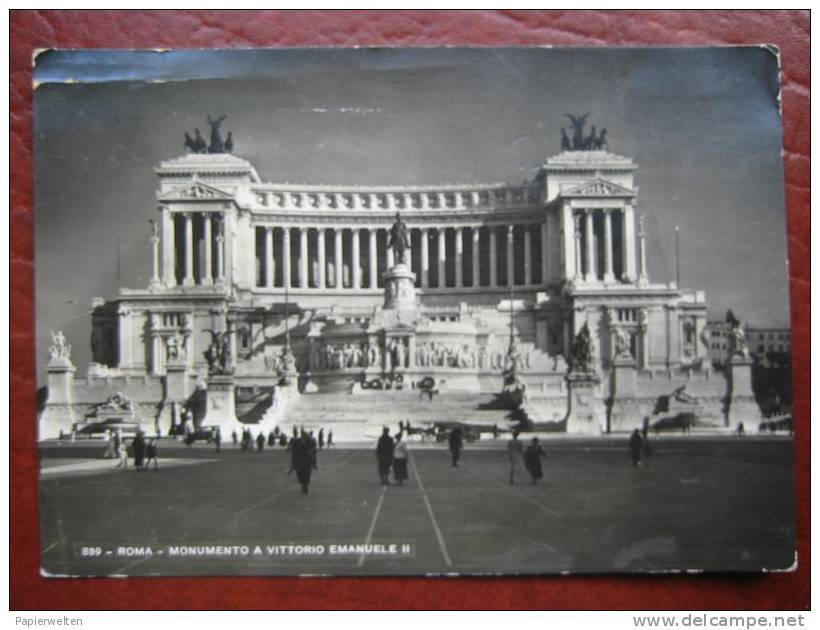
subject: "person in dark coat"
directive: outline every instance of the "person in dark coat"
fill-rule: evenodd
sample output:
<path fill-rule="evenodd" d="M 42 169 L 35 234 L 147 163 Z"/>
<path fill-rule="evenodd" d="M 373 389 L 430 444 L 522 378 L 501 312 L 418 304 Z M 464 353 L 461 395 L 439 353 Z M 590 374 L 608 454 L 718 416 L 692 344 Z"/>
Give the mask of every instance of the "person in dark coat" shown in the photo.
<path fill-rule="evenodd" d="M 308 436 L 303 434 L 302 436 L 293 439 L 291 455 L 291 469 L 296 471 L 299 484 L 301 485 L 303 494 L 308 494 L 308 488 L 311 481 L 311 476 L 315 463 L 316 458 L 314 445 Z"/>
<path fill-rule="evenodd" d="M 547 460 L 546 452 L 540 444 L 537 437 L 533 437 L 531 444 L 526 449 L 524 455 L 525 465 L 532 478 L 532 483 L 535 484 L 543 477 L 543 471 L 541 459 Z"/>
<path fill-rule="evenodd" d="M 216 452 L 219 455 L 221 448 L 221 432 L 219 428 L 215 428 L 213 435 L 213 440 L 215 444 Z"/>
<path fill-rule="evenodd" d="M 334 446 L 333 437 L 333 432 L 331 429 L 328 433 L 327 438 L 327 447 L 330 448 Z"/>
<path fill-rule="evenodd" d="M 384 427 L 382 436 L 378 440 L 376 451 L 378 470 L 382 486 L 389 485 L 389 475 L 392 463 L 394 446 L 394 440 L 390 435 L 390 431 L 388 427 Z"/>
<path fill-rule="evenodd" d="M 264 450 L 265 445 L 265 441 L 266 441 L 264 433 L 260 431 L 257 437 L 256 442 L 258 451 L 261 452 Z"/>
<path fill-rule="evenodd" d="M 312 457 L 312 465 L 313 469 L 318 469 L 318 465 L 317 456 L 318 451 L 317 442 L 315 437 L 313 431 L 309 431 L 307 436 L 308 448 L 311 453 Z"/>
<path fill-rule="evenodd" d="M 146 446 L 146 461 L 143 470 L 147 470 L 152 460 L 153 460 L 155 470 L 158 471 L 158 464 L 157 445 L 156 440 L 151 438 Z"/>
<path fill-rule="evenodd" d="M 267 446 L 270 447 L 274 447 L 276 444 L 276 438 L 275 433 L 271 430 L 268 435 L 267 440 Z"/>
<path fill-rule="evenodd" d="M 232 441 L 235 447 L 238 443 L 238 436 L 236 430 L 233 430 L 231 435 L 232 437 Z"/>
<path fill-rule="evenodd" d="M 629 441 L 629 446 L 632 462 L 634 467 L 640 466 L 641 464 L 643 445 L 643 439 L 639 430 L 636 428 L 631 435 Z"/>
<path fill-rule="evenodd" d="M 462 433 L 461 428 L 457 426 L 450 431 L 449 438 L 449 448 L 452 459 L 452 467 L 458 467 L 458 463 L 463 444 Z"/>
<path fill-rule="evenodd" d="M 132 445 L 134 453 L 134 462 L 136 470 L 142 470 L 144 465 L 146 450 L 146 445 L 143 432 L 139 431 L 133 441 Z"/>
<path fill-rule="evenodd" d="M 324 429 L 322 428 L 321 427 L 318 433 L 318 445 L 319 451 L 323 449 L 325 444 Z"/>

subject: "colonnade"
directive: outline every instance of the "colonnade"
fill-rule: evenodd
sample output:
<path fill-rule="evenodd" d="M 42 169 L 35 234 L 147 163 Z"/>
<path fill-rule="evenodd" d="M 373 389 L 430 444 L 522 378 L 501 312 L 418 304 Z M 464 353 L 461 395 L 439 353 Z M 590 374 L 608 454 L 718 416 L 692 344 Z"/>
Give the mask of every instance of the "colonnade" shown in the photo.
<path fill-rule="evenodd" d="M 547 225 L 542 223 L 514 225 L 468 225 L 452 227 L 409 227 L 410 247 L 405 253 L 405 262 L 417 276 L 417 285 L 422 288 L 455 288 L 525 286 L 540 284 L 550 277 Z M 298 289 L 369 289 L 381 286 L 381 274 L 395 263 L 392 249 L 388 247 L 389 227 L 294 227 L 267 225 L 256 227 L 255 286 L 269 288 L 287 287 Z"/>
<path fill-rule="evenodd" d="M 163 262 L 162 283 L 170 287 L 180 285 L 187 287 L 197 285 L 210 285 L 222 283 L 225 277 L 224 215 L 220 212 L 188 212 L 172 213 L 165 208 L 162 217 L 162 258 Z M 156 233 L 152 235 L 153 255 L 153 267 L 152 284 L 159 280 L 159 238 Z"/>
<path fill-rule="evenodd" d="M 635 256 L 636 246 L 634 211 L 630 205 L 623 208 L 586 208 L 572 211 L 573 228 L 573 259 L 567 262 L 572 264 L 572 272 L 567 275 L 578 280 L 612 282 L 616 280 L 634 280 L 638 278 L 645 278 L 645 246 L 643 242 L 643 231 L 639 231 L 638 237 L 641 250 L 637 273 Z"/>

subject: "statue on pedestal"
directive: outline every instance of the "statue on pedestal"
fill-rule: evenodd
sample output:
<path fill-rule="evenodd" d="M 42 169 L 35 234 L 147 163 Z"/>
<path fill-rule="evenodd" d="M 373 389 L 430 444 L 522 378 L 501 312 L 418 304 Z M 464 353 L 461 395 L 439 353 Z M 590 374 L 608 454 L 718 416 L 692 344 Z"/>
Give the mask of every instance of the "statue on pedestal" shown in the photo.
<path fill-rule="evenodd" d="M 750 358 L 745 331 L 745 327 L 743 323 L 734 316 L 732 310 L 728 310 L 726 317 L 726 321 L 730 326 L 731 330 L 731 334 L 729 338 L 729 357 L 740 356 L 746 359 Z"/>
<path fill-rule="evenodd" d="M 66 362 L 70 364 L 71 346 L 67 341 L 62 331 L 51 331 L 52 343 L 49 349 L 52 363 L 61 362 Z"/>
<path fill-rule="evenodd" d="M 224 144 L 221 136 L 220 129 L 222 121 L 227 117 L 224 115 L 216 119 L 212 119 L 210 115 L 207 116 L 207 121 L 211 129 L 210 144 L 208 148 L 208 153 L 225 153 Z"/>
<path fill-rule="evenodd" d="M 608 150 L 607 130 L 605 126 L 599 133 L 597 133 L 594 124 L 591 128 L 590 135 L 585 135 L 584 128 L 590 113 L 581 115 L 564 114 L 570 119 L 573 130 L 573 134 L 571 142 L 564 128 L 561 128 L 561 143 L 562 151 L 583 151 L 602 150 L 605 146 Z"/>
<path fill-rule="evenodd" d="M 279 374 L 282 385 L 289 385 L 291 381 L 291 377 L 297 374 L 296 364 L 296 360 L 291 348 L 289 345 L 285 345 L 282 350 L 282 353 L 279 362 Z"/>
<path fill-rule="evenodd" d="M 586 322 L 573 341 L 570 349 L 569 366 L 569 372 L 592 372 L 591 338 L 590 332 Z"/>
<path fill-rule="evenodd" d="M 586 140 L 584 134 L 584 128 L 586 121 L 590 114 L 588 113 L 582 115 L 565 114 L 570 120 L 573 128 L 572 149 L 575 150 L 584 150 L 586 147 Z"/>
<path fill-rule="evenodd" d="M 207 328 L 204 332 L 210 332 L 212 339 L 210 344 L 204 354 L 209 370 L 209 375 L 223 375 L 233 373 L 229 334 L 225 332 L 218 332 Z"/>
<path fill-rule="evenodd" d="M 405 264 L 405 252 L 410 246 L 408 231 L 406 224 L 401 220 L 400 213 L 397 212 L 395 221 L 390 231 L 390 237 L 388 243 L 388 247 L 393 249 L 395 264 Z"/>

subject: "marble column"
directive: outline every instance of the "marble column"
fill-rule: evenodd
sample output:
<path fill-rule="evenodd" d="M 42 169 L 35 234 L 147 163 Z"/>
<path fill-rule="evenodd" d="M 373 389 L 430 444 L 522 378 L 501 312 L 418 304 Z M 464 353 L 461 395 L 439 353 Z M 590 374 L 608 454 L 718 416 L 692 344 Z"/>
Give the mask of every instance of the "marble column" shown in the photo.
<path fill-rule="evenodd" d="M 428 240 L 429 236 L 429 232 L 427 228 L 422 228 L 420 236 L 421 241 L 421 245 L 420 249 L 421 253 L 421 263 L 420 267 L 421 277 L 421 284 L 422 288 L 429 288 L 429 244 Z"/>
<path fill-rule="evenodd" d="M 404 254 L 405 258 L 405 263 L 410 270 L 413 271 L 412 264 L 412 234 L 414 229 L 408 227 L 407 232 L 408 241 L 406 249 Z"/>
<path fill-rule="evenodd" d="M 299 288 L 309 288 L 309 276 L 308 271 L 309 267 L 308 244 L 308 229 L 303 227 L 298 229 L 299 235 Z"/>
<path fill-rule="evenodd" d="M 378 286 L 378 282 L 377 233 L 376 228 L 370 228 L 368 231 L 368 257 L 369 261 L 368 265 L 369 281 L 369 288 L 374 289 Z"/>
<path fill-rule="evenodd" d="M 575 272 L 574 277 L 578 279 L 582 278 L 582 240 L 581 215 L 573 215 L 574 231 L 574 264 Z"/>
<path fill-rule="evenodd" d="M 177 285 L 175 266 L 175 225 L 174 216 L 167 207 L 162 207 L 162 233 L 163 265 L 163 281 L 166 287 L 172 287 Z"/>
<path fill-rule="evenodd" d="M 290 231 L 290 227 L 286 226 L 283 229 L 282 267 L 283 275 L 283 286 L 292 287 L 291 280 L 291 254 Z"/>
<path fill-rule="evenodd" d="M 268 226 L 264 228 L 265 232 L 264 262 L 265 266 L 265 286 L 271 289 L 274 285 L 274 275 L 275 271 L 274 262 L 273 235 L 273 227 Z"/>
<path fill-rule="evenodd" d="M 208 285 L 213 284 L 212 267 L 212 238 L 211 213 L 203 213 L 204 227 L 204 252 L 205 266 L 203 278 L 203 283 Z"/>
<path fill-rule="evenodd" d="M 224 281 L 224 249 L 223 222 L 218 219 L 216 234 L 215 262 L 216 270 L 216 282 L 220 284 Z"/>
<path fill-rule="evenodd" d="M 326 230 L 323 226 L 317 229 L 317 261 L 318 273 L 317 286 L 320 290 L 326 288 L 326 271 L 327 267 L 326 252 Z"/>
<path fill-rule="evenodd" d="M 190 286 L 194 285 L 193 268 L 193 226 L 191 213 L 185 212 L 183 215 L 185 223 L 185 273 L 183 282 L 183 286 Z"/>
<path fill-rule="evenodd" d="M 612 210 L 608 208 L 603 210 L 604 216 L 604 274 L 603 278 L 604 282 L 610 282 L 614 281 L 613 266 L 613 251 L 612 218 Z"/>
<path fill-rule="evenodd" d="M 358 226 L 352 230 L 351 237 L 351 288 L 358 289 L 361 287 L 360 271 L 360 232 Z"/>
<path fill-rule="evenodd" d="M 118 357 L 119 361 L 118 366 L 122 368 L 131 366 L 132 358 L 132 354 L 131 350 L 132 346 L 131 323 L 130 310 L 121 304 L 118 308 L 118 330 L 119 334 L 118 345 Z"/>
<path fill-rule="evenodd" d="M 569 202 L 565 202 L 561 207 L 560 223 L 562 251 L 561 250 L 563 270 L 565 279 L 570 280 L 578 278 L 582 272 L 577 264 L 580 257 L 578 253 L 579 249 L 579 231 L 578 218 L 575 214 Z"/>
<path fill-rule="evenodd" d="M 531 231 L 529 225 L 524 225 L 524 284 L 528 286 L 532 284 L 532 267 L 531 258 L 532 254 L 531 239 Z"/>
<path fill-rule="evenodd" d="M 498 275 L 497 252 L 497 231 L 495 226 L 488 226 L 489 245 L 490 255 L 490 287 L 498 287 Z"/>
<path fill-rule="evenodd" d="M 472 268 L 471 275 L 471 287 L 480 287 L 480 226 L 474 226 L 472 229 L 472 257 L 471 264 Z"/>
<path fill-rule="evenodd" d="M 586 209 L 585 214 L 586 240 L 586 266 L 587 264 L 585 279 L 589 281 L 595 280 L 597 275 L 595 268 L 595 244 L 593 220 L 593 209 Z"/>
<path fill-rule="evenodd" d="M 635 226 L 634 209 L 630 204 L 622 209 L 622 276 L 625 281 L 635 281 L 637 276 L 636 272 L 635 255 Z"/>
<path fill-rule="evenodd" d="M 152 273 L 149 287 L 156 288 L 160 286 L 159 252 L 159 237 L 156 233 L 152 233 L 150 240 L 152 245 Z"/>
<path fill-rule="evenodd" d="M 548 239 L 547 216 L 544 221 L 540 226 L 541 236 L 541 284 L 547 284 L 550 279 L 549 256 Z"/>
<path fill-rule="evenodd" d="M 386 267 L 388 270 L 395 265 L 394 253 L 392 248 L 388 245 L 390 236 L 390 232 L 389 228 L 384 230 L 386 236 L 385 240 L 386 254 Z"/>
<path fill-rule="evenodd" d="M 342 228 L 334 228 L 334 265 L 335 289 L 339 290 L 339 289 L 343 288 L 343 262 L 342 239 Z"/>
<path fill-rule="evenodd" d="M 641 215 L 638 222 L 638 235 L 639 249 L 638 272 L 638 281 L 647 281 L 647 264 L 644 226 L 645 216 Z"/>
<path fill-rule="evenodd" d="M 455 287 L 460 289 L 463 285 L 463 227 L 456 227 L 454 231 L 455 251 Z"/>
<path fill-rule="evenodd" d="M 446 228 L 438 228 L 438 288 L 447 287 L 446 276 L 446 260 L 447 256 L 446 251 Z"/>

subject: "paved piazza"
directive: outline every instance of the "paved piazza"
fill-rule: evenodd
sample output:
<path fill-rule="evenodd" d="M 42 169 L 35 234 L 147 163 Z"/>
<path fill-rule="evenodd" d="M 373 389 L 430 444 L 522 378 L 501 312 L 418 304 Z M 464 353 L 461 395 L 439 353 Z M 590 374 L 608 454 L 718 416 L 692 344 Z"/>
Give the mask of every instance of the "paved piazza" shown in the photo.
<path fill-rule="evenodd" d="M 159 472 L 117 471 L 114 461 L 101 459 L 104 446 L 47 442 L 41 446 L 43 472 L 40 495 L 42 564 L 47 575 L 392 574 L 608 572 L 632 571 L 789 569 L 794 561 L 792 440 L 784 437 L 738 437 L 662 436 L 654 440 L 654 454 L 646 467 L 632 468 L 624 438 L 563 438 L 548 440 L 544 482 L 534 487 L 525 479 L 514 487 L 508 483 L 508 459 L 501 440 L 486 439 L 466 446 L 460 468 L 452 469 L 445 446 L 412 443 L 409 484 L 380 488 L 372 446 L 322 450 L 308 497 L 301 494 L 294 475 L 287 475 L 289 455 L 281 448 L 243 454 L 229 443 L 218 456 L 211 445 L 197 444 L 192 450 L 162 441 Z"/>

